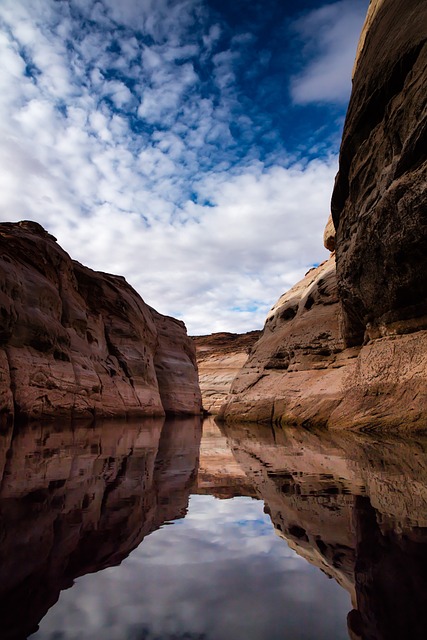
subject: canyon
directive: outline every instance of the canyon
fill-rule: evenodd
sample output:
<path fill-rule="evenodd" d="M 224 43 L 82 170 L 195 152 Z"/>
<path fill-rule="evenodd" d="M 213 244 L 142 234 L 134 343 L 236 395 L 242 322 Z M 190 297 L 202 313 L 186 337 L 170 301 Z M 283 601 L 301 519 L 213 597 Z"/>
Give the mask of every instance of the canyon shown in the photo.
<path fill-rule="evenodd" d="M 416 0 L 372 0 L 360 39 L 353 75 L 353 87 L 343 132 L 338 171 L 323 240 L 332 257 L 312 270 L 271 308 L 262 332 L 253 331 L 243 335 L 224 333 L 188 338 L 184 324 L 149 307 L 123 277 L 93 271 L 72 259 L 37 222 L 0 223 L 0 418 L 2 425 L 13 419 L 94 418 L 199 414 L 203 409 L 228 422 L 241 420 L 340 429 L 425 430 L 427 426 L 427 231 L 426 219 L 427 145 L 427 107 L 424 86 L 427 68 L 426 4 Z"/>
<path fill-rule="evenodd" d="M 166 414 L 182 415 L 200 413 L 201 403 L 194 346 L 181 321 L 162 315 L 147 305 L 123 277 L 96 272 L 71 259 L 51 235 L 35 222 L 0 223 L 0 313 L 2 320 L 0 336 L 0 415 L 3 423 L 12 418 L 25 419 L 60 418 L 162 416 Z"/>

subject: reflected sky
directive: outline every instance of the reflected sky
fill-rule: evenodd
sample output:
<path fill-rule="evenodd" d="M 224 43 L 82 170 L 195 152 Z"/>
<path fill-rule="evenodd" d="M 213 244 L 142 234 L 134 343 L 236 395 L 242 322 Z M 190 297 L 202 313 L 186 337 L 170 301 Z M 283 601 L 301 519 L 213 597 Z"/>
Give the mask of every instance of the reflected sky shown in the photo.
<path fill-rule="evenodd" d="M 199 417 L 186 419 L 68 425 L 50 424 L 11 426 L 0 435 L 0 640 L 23 640 L 32 633 L 33 640 L 350 640 L 425 640 L 427 622 L 427 438 L 314 431 L 258 425 L 229 425 L 221 430 L 209 419 L 202 427 Z"/>
<path fill-rule="evenodd" d="M 312 640 L 348 639 L 346 616 L 351 607 L 349 594 L 300 557 L 275 533 L 262 501 L 244 497 L 222 500 L 206 495 L 191 495 L 187 516 L 154 532 L 119 566 L 79 578 L 73 588 L 63 592 L 56 606 L 52 608 L 41 623 L 39 632 L 32 636 L 35 640 L 69 640 L 102 638 L 106 640 L 149 640 L 192 638 L 211 640 L 263 639 Z"/>

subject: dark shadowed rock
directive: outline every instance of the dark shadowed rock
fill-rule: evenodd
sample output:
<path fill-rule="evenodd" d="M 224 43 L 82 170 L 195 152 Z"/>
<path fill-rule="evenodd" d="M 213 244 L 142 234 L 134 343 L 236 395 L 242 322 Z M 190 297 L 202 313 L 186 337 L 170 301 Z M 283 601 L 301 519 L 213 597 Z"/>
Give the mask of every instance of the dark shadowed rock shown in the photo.
<path fill-rule="evenodd" d="M 427 4 L 422 0 L 375 0 L 371 3 L 360 42 L 353 80 L 353 88 L 345 124 L 341 148 L 339 170 L 332 199 L 332 213 L 337 232 L 336 239 L 338 288 L 343 310 L 344 337 L 347 344 L 362 344 L 365 336 L 395 334 L 427 327 L 427 95 L 426 88 L 427 66 Z"/>
<path fill-rule="evenodd" d="M 52 416 L 75 417 L 88 416 L 163 415 L 165 411 L 180 413 L 199 413 L 201 405 L 193 343 L 187 336 L 183 323 L 165 317 L 148 307 L 124 278 L 94 271 L 72 260 L 39 224 L 27 221 L 15 224 L 7 223 L 0 224 L 0 409 L 3 415 L 34 418 Z M 165 381 L 163 371 L 171 371 L 176 366 L 172 379 Z"/>

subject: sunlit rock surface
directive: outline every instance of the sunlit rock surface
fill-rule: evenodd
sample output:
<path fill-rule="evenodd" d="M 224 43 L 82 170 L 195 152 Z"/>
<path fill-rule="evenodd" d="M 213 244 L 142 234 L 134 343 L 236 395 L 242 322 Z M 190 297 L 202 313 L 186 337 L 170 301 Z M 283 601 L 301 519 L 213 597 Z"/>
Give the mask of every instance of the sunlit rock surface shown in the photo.
<path fill-rule="evenodd" d="M 72 260 L 40 225 L 34 222 L 0 223 L 0 411 L 4 420 L 6 416 L 38 418 L 50 416 L 58 417 L 164 415 L 165 411 L 179 414 L 200 412 L 201 404 L 193 342 L 187 337 L 183 323 L 159 314 L 146 305 L 124 278 L 94 271 Z"/>
<path fill-rule="evenodd" d="M 214 414 L 218 413 L 230 390 L 232 382 L 237 374 L 246 362 L 249 353 L 260 335 L 261 331 L 253 331 L 244 334 L 220 333 L 204 336 L 198 336 L 193 338 L 196 348 L 200 387 L 202 395 L 203 407 L 206 413 Z"/>
<path fill-rule="evenodd" d="M 221 416 L 229 420 L 242 420 L 266 422 L 284 421 L 302 423 L 313 420 L 326 425 L 332 412 L 342 399 L 342 368 L 352 364 L 355 354 L 348 351 L 344 353 L 339 330 L 339 309 L 336 284 L 335 260 L 332 256 L 328 261 L 308 272 L 306 277 L 280 298 L 269 313 L 262 336 L 253 348 L 245 365 L 236 377 L 231 387 L 231 394 L 221 411 Z"/>
<path fill-rule="evenodd" d="M 262 336 L 247 362 L 237 376 L 221 415 L 228 420 L 269 421 L 335 428 L 427 430 L 427 150 L 427 95 L 425 88 L 427 73 L 427 4 L 421 0 L 373 0 L 371 4 L 360 40 L 354 72 L 352 93 L 343 133 L 339 168 L 332 200 L 332 217 L 325 228 L 324 244 L 336 253 L 336 274 L 331 260 L 311 273 L 280 299 L 270 313 Z"/>
<path fill-rule="evenodd" d="M 343 432 L 307 431 L 295 428 L 283 429 L 260 425 L 236 425 L 221 427 L 235 456 L 253 484 L 258 496 L 264 500 L 278 533 L 301 555 L 337 581 L 350 593 L 354 609 L 348 615 L 350 637 L 366 640 L 423 640 L 427 626 L 427 593 L 426 586 L 427 564 L 427 438 L 400 438 L 390 435 L 381 437 Z"/>
<path fill-rule="evenodd" d="M 41 425 L 36 423 L 3 433 L 0 439 L 1 452 L 7 449 L 7 456 L 2 456 L 0 499 L 0 625 L 2 637 L 6 640 L 26 637 L 35 630 L 39 621 L 58 598 L 60 591 L 71 586 L 76 577 L 118 564 L 149 534 L 165 522 L 185 516 L 190 491 L 196 479 L 201 431 L 200 418 L 174 419 L 173 425 L 158 418 L 146 419 L 139 423 L 110 421 L 92 426 L 78 425 L 72 430 L 56 423 Z"/>

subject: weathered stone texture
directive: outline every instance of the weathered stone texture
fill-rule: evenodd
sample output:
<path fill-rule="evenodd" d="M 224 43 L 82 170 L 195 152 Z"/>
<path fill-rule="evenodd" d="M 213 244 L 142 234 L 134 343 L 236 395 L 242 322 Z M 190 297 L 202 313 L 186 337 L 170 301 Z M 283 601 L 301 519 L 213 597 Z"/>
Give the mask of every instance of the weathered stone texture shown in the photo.
<path fill-rule="evenodd" d="M 124 278 L 93 271 L 72 260 L 39 224 L 32 222 L 0 224 L 0 365 L 0 397 L 3 416 L 38 418 L 52 416 L 58 417 L 156 415 L 163 415 L 165 411 L 180 413 L 198 413 L 201 406 L 193 344 L 187 335 L 183 324 L 162 316 L 148 307 Z M 167 388 L 163 379 L 159 389 L 157 371 L 171 370 L 171 351 L 180 363 L 180 368 Z M 173 383 L 180 377 L 178 391 Z M 176 398 L 185 388 L 185 392 L 178 402 Z"/>
<path fill-rule="evenodd" d="M 416 319 L 416 328 L 427 328 L 427 95 L 426 88 L 427 66 L 427 4 L 422 0 L 385 0 L 371 4 L 360 43 L 353 79 L 353 87 L 342 139 L 339 170 L 332 199 L 332 212 L 336 230 L 337 272 L 339 295 L 343 306 L 344 336 L 347 344 L 362 344 L 367 331 L 375 330 L 382 335 L 405 332 L 408 320 Z"/>
<path fill-rule="evenodd" d="M 197 336 L 193 338 L 196 348 L 200 387 L 202 395 L 203 408 L 206 413 L 217 414 L 226 399 L 236 375 L 244 365 L 250 352 L 260 335 L 261 331 L 254 331 L 243 334 L 238 334 L 223 332 L 205 336 Z"/>

